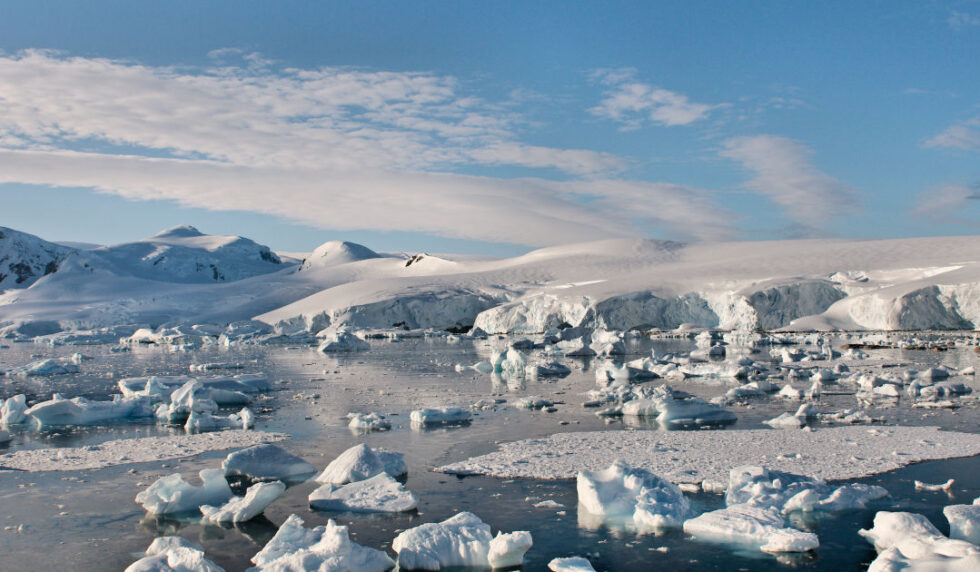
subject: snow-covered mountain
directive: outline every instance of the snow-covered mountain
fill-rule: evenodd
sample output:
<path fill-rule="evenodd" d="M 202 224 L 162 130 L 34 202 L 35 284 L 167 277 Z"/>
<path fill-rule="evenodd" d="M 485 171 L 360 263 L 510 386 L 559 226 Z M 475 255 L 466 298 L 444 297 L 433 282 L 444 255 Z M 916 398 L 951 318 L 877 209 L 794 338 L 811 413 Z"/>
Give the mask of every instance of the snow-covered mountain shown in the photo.
<path fill-rule="evenodd" d="M 343 323 L 355 328 L 429 328 L 462 330 L 475 326 L 492 333 L 531 333 L 564 326 L 673 329 L 685 325 L 726 329 L 916 329 L 980 327 L 980 236 L 887 240 L 818 240 L 684 244 L 652 240 L 620 239 L 545 248 L 511 259 L 474 259 L 465 257 L 379 254 L 358 244 L 329 241 L 307 256 L 302 266 L 280 264 L 268 249 L 240 237 L 209 237 L 184 226 L 143 241 L 73 254 L 51 275 L 28 287 L 0 295 L 0 325 L 43 320 L 68 329 L 123 324 L 225 323 L 257 319 L 285 333 L 312 332 Z"/>
<path fill-rule="evenodd" d="M 13 288 L 26 288 L 42 277 L 57 271 L 59 265 L 74 249 L 45 241 L 35 236 L 4 227 L 0 227 L 0 291 Z"/>
<path fill-rule="evenodd" d="M 281 270 L 282 260 L 268 248 L 241 236 L 219 236 L 205 235 L 192 226 L 177 226 L 140 241 L 93 249 L 92 253 L 121 273 L 153 280 L 200 283 L 217 282 L 230 282 L 253 276 Z"/>

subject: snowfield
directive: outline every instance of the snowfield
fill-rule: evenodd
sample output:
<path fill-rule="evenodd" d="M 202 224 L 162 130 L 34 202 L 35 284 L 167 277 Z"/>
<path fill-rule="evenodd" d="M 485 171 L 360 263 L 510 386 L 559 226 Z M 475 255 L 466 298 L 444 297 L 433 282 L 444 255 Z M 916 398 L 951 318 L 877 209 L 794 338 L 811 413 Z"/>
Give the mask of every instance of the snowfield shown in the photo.
<path fill-rule="evenodd" d="M 326 328 L 467 330 L 474 326 L 487 333 L 528 334 L 569 326 L 614 330 L 651 329 L 671 330 L 683 326 L 739 330 L 880 330 L 969 329 L 980 326 L 980 236 L 884 240 L 812 240 L 686 244 L 653 240 L 619 239 L 544 248 L 510 259 L 490 260 L 448 256 L 378 254 L 361 245 L 337 241 L 324 243 L 299 264 L 245 238 L 208 236 L 191 227 L 177 227 L 138 242 L 81 251 L 66 248 L 23 233 L 0 227 L 0 306 L 0 327 L 7 335 L 27 337 L 129 324 L 152 328 L 185 323 L 225 325 L 256 320 L 283 336 L 313 335 Z"/>
<path fill-rule="evenodd" d="M 815 431 L 741 430 L 661 432 L 649 431 L 611 431 L 556 434 L 544 439 L 534 439 L 502 444 L 499 451 L 440 467 L 439 471 L 461 475 L 479 474 L 507 478 L 572 479 L 581 471 L 598 471 L 618 461 L 624 461 L 632 467 L 649 471 L 675 483 L 695 483 L 727 481 L 730 467 L 755 464 L 763 458 L 770 469 L 830 481 L 860 478 L 897 469 L 917 462 L 980 455 L 980 434 L 941 431 L 936 427 L 890 427 L 846 427 L 824 428 Z"/>

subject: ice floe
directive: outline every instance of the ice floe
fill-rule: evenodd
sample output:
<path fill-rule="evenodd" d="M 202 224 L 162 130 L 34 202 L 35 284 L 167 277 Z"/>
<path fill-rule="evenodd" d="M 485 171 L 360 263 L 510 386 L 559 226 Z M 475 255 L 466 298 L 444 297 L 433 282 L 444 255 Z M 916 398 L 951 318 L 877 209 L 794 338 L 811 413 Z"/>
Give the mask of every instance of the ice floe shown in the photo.
<path fill-rule="evenodd" d="M 119 395 L 111 401 L 91 401 L 82 397 L 65 399 L 56 394 L 53 399 L 37 403 L 23 413 L 34 419 L 41 427 L 65 425 L 90 425 L 130 418 L 144 418 L 153 416 L 153 411 L 147 398 L 126 398 Z"/>
<path fill-rule="evenodd" d="M 689 502 L 677 486 L 643 469 L 634 469 L 622 462 L 617 461 L 603 471 L 582 471 L 577 474 L 577 489 L 580 512 L 585 511 L 610 523 L 641 531 L 657 531 L 680 526 L 690 513 Z"/>
<path fill-rule="evenodd" d="M 384 473 L 396 478 L 407 473 L 407 467 L 402 454 L 372 448 L 365 444 L 360 444 L 346 450 L 330 463 L 315 479 L 319 483 L 339 485 L 365 480 L 379 474 Z"/>
<path fill-rule="evenodd" d="M 944 507 L 943 512 L 950 526 L 950 538 L 960 540 L 964 540 L 980 546 L 980 499 L 975 499 L 971 505 L 951 505 Z"/>
<path fill-rule="evenodd" d="M 262 513 L 266 507 L 279 498 L 286 489 L 286 485 L 280 481 L 256 483 L 249 487 L 243 497 L 233 497 L 221 506 L 213 506 L 206 504 L 200 505 L 199 509 L 207 521 L 236 523 L 248 521 Z"/>
<path fill-rule="evenodd" d="M 532 439 L 503 444 L 498 451 L 441 467 L 439 471 L 461 474 L 481 474 L 513 478 L 572 479 L 580 471 L 600 470 L 620 458 L 632 467 L 644 469 L 674 482 L 727 481 L 730 466 L 756 465 L 764 461 L 771 470 L 783 471 L 822 480 L 845 480 L 889 471 L 920 461 L 961 457 L 980 454 L 980 435 L 940 430 L 935 427 L 832 427 L 808 431 L 738 430 L 679 432 L 613 431 L 556 434 L 546 438 Z"/>
<path fill-rule="evenodd" d="M 157 537 L 145 552 L 145 557 L 128 566 L 124 572 L 224 572 L 224 570 L 205 557 L 204 548 L 199 544 L 177 536 Z"/>
<path fill-rule="evenodd" d="M 311 508 L 330 511 L 370 512 L 405 512 L 415 509 L 419 503 L 417 497 L 387 473 L 382 472 L 366 479 L 342 485 L 325 484 L 313 491 L 308 497 Z"/>
<path fill-rule="evenodd" d="M 423 427 L 433 425 L 465 424 L 472 420 L 472 414 L 468 409 L 456 407 L 443 407 L 441 408 L 426 408 L 414 410 L 410 413 L 410 421 L 413 427 Z"/>
<path fill-rule="evenodd" d="M 394 567 L 396 563 L 382 551 L 362 546 L 351 541 L 346 527 L 329 520 L 326 524 L 310 529 L 304 527 L 302 518 L 293 514 L 281 525 L 273 538 L 251 560 L 256 566 L 248 570 L 256 572 L 274 572 L 320 570 L 335 572 L 383 572 Z"/>
<path fill-rule="evenodd" d="M 400 533 L 393 541 L 392 547 L 398 555 L 398 564 L 401 569 L 439 570 L 445 567 L 471 567 L 484 568 L 491 567 L 490 554 L 493 549 L 496 562 L 520 562 L 531 543 L 530 533 L 526 533 L 516 536 L 504 535 L 494 544 L 495 539 L 491 533 L 491 528 L 475 515 L 468 512 L 462 512 L 439 523 L 426 523 Z"/>
<path fill-rule="evenodd" d="M 203 485 L 195 486 L 186 482 L 179 473 L 168 475 L 159 479 L 137 495 L 135 501 L 151 514 L 172 514 L 196 511 L 203 505 L 222 505 L 234 496 L 224 476 L 224 471 L 217 469 L 204 469 L 199 474 Z"/>
<path fill-rule="evenodd" d="M 964 540 L 951 539 L 942 535 L 924 515 L 912 513 L 879 511 L 875 516 L 873 529 L 860 530 L 859 534 L 873 544 L 878 552 L 878 556 L 869 567 L 869 572 L 887 572 L 912 569 L 917 570 L 929 570 L 968 571 L 980 569 L 980 547 Z"/>
<path fill-rule="evenodd" d="M 288 482 L 299 482 L 315 474 L 316 467 L 297 456 L 276 445 L 270 444 L 263 444 L 246 448 L 229 454 L 222 463 L 222 468 L 226 476 L 239 476 L 254 480 L 280 480 Z"/>
<path fill-rule="evenodd" d="M 385 417 L 385 416 L 375 412 L 367 413 L 352 413 L 348 414 L 349 421 L 348 426 L 351 431 L 356 434 L 364 433 L 374 431 L 385 431 L 391 429 L 391 424 Z"/>
<path fill-rule="evenodd" d="M 577 557 L 573 557 L 555 558 L 550 561 L 547 568 L 552 572 L 596 572 L 587 558 Z"/>
<path fill-rule="evenodd" d="M 43 471 L 55 471 L 95 469 L 125 464 L 147 462 L 189 457 L 207 452 L 246 447 L 256 444 L 286 440 L 289 434 L 235 430 L 201 434 L 112 440 L 93 445 L 71 448 L 50 448 L 18 450 L 0 456 L 0 470 Z"/>
<path fill-rule="evenodd" d="M 747 505 L 732 505 L 725 508 L 705 513 L 695 518 L 685 521 L 683 525 L 684 532 L 692 535 L 698 540 L 727 543 L 754 548 L 767 552 L 802 552 L 815 549 L 819 546 L 818 535 L 787 527 L 783 517 L 776 509 L 758 507 Z"/>

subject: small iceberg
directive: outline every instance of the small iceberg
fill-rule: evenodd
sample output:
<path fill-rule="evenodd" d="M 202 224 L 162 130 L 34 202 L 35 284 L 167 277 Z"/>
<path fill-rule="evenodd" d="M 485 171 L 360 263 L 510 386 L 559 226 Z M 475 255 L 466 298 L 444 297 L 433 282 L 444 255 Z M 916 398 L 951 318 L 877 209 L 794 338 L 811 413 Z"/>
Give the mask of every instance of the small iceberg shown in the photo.
<path fill-rule="evenodd" d="M 204 516 L 204 521 L 238 523 L 248 521 L 262 513 L 266 507 L 281 496 L 286 489 L 286 485 L 280 481 L 258 483 L 249 487 L 243 497 L 236 497 L 219 507 L 208 505 L 199 506 L 201 512 Z"/>
<path fill-rule="evenodd" d="M 496 539 L 492 536 L 490 527 L 474 514 L 467 512 L 462 512 L 440 523 L 426 523 L 400 533 L 393 541 L 392 547 L 398 555 L 398 564 L 400 569 L 440 570 L 444 567 L 467 567 L 486 568 L 495 566 L 489 559 L 492 552 L 497 567 L 510 566 L 512 562 L 520 563 L 526 551 L 531 545 L 531 534 L 523 531 L 517 535 L 499 535 Z"/>
<path fill-rule="evenodd" d="M 145 557 L 135 562 L 126 568 L 124 572 L 224 572 L 224 569 L 205 558 L 204 549 L 200 544 L 176 536 L 156 537 L 145 553 Z"/>
<path fill-rule="evenodd" d="M 326 524 L 310 529 L 305 528 L 303 519 L 293 513 L 281 526 L 275 535 L 251 560 L 255 566 L 248 572 L 272 572 L 318 570 L 334 572 L 384 572 L 394 567 L 396 563 L 382 551 L 362 546 L 350 541 L 348 527 L 338 525 L 331 519 Z"/>
<path fill-rule="evenodd" d="M 271 444 L 265 444 L 249 447 L 229 454 L 222 463 L 222 468 L 226 476 L 240 476 L 255 480 L 279 480 L 287 482 L 301 482 L 316 473 L 316 467 L 301 458 L 290 453 L 281 447 Z"/>
<path fill-rule="evenodd" d="M 386 473 L 382 472 L 367 479 L 349 483 L 341 486 L 325 484 L 313 491 L 308 497 L 311 508 L 330 511 L 371 512 L 407 512 L 415 509 L 418 504 L 418 498 L 400 483 Z"/>
<path fill-rule="evenodd" d="M 617 461 L 605 470 L 592 472 L 586 471 L 579 472 L 577 476 L 577 490 L 580 509 L 605 520 L 635 528 L 640 531 L 657 531 L 681 526 L 690 513 L 689 502 L 677 486 L 646 470 L 632 468 L 621 461 Z"/>
<path fill-rule="evenodd" d="M 315 480 L 320 483 L 339 485 L 365 480 L 381 473 L 385 473 L 396 478 L 408 473 L 403 454 L 374 449 L 364 444 L 359 444 L 345 451 L 329 464 L 321 474 L 317 476 Z"/>
<path fill-rule="evenodd" d="M 153 514 L 173 514 L 196 511 L 203 505 L 222 505 L 234 496 L 224 476 L 224 472 L 219 469 L 204 469 L 199 473 L 203 486 L 194 486 L 186 482 L 179 473 L 162 477 L 136 496 L 135 502 L 142 505 L 144 509 Z"/>

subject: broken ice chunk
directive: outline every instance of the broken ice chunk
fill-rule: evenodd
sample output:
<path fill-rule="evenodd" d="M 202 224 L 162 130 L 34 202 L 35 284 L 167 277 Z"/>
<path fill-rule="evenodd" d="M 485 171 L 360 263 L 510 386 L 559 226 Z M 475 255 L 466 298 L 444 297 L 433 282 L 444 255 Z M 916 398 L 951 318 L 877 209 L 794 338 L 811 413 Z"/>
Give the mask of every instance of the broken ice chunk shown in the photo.
<path fill-rule="evenodd" d="M 282 480 L 288 482 L 302 481 L 316 473 L 316 467 L 276 445 L 266 444 L 250 447 L 229 454 L 222 463 L 222 468 L 226 476 L 242 476 L 257 480 Z"/>
<path fill-rule="evenodd" d="M 319 510 L 361 512 L 403 512 L 414 510 L 418 504 L 418 498 L 400 483 L 386 473 L 382 472 L 370 478 L 340 486 L 326 483 L 309 494 L 310 507 Z"/>
<path fill-rule="evenodd" d="M 215 522 L 227 522 L 236 523 L 248 521 L 262 513 L 267 506 L 280 497 L 287 487 L 280 481 L 256 483 L 248 488 L 244 497 L 234 497 L 221 507 L 206 505 L 199 506 L 205 520 Z"/>
<path fill-rule="evenodd" d="M 368 479 L 378 474 L 385 473 L 396 478 L 407 473 L 407 468 L 402 454 L 372 448 L 365 444 L 361 444 L 350 448 L 333 460 L 315 480 L 321 483 L 340 485 Z"/>
<path fill-rule="evenodd" d="M 222 505 L 233 496 L 232 492 L 224 476 L 224 472 L 219 469 L 203 469 L 199 474 L 203 484 L 197 487 L 185 482 L 179 473 L 162 477 L 136 496 L 135 501 L 142 505 L 144 509 L 153 514 L 169 514 L 196 511 L 203 505 Z"/>

